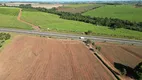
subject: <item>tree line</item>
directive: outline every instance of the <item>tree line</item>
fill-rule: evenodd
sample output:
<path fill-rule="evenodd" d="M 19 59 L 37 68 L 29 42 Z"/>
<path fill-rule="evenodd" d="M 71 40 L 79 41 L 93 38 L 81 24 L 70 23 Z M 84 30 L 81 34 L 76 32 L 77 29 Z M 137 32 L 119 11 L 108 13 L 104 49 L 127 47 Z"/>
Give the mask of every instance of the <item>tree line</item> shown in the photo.
<path fill-rule="evenodd" d="M 94 24 L 94 25 L 105 26 L 110 27 L 108 28 L 116 30 L 114 29 L 118 28 L 122 28 L 132 30 L 138 31 L 142 32 L 142 22 L 132 22 L 127 20 L 123 20 L 115 18 L 110 18 L 104 17 L 106 18 L 96 17 L 84 16 L 79 13 L 73 14 L 74 13 L 65 12 L 57 11 L 56 8 L 49 9 L 43 8 L 39 8 L 41 7 L 35 8 L 31 7 L 31 5 L 21 5 L 18 7 L 22 8 L 26 8 L 33 9 L 44 12 L 55 14 L 60 16 L 60 18 L 70 20 L 80 21 L 82 22 Z"/>
<path fill-rule="evenodd" d="M 132 22 L 127 20 L 123 20 L 114 18 L 106 18 L 108 17 L 104 18 L 96 17 L 84 16 L 78 13 L 77 14 L 73 14 L 68 12 L 62 12 L 56 11 L 56 10 L 55 8 L 51 9 L 41 8 L 35 8 L 39 11 L 46 12 L 58 15 L 60 16 L 60 18 L 71 20 L 79 21 L 87 23 L 90 23 L 95 25 L 106 26 L 110 27 L 111 29 L 122 28 L 128 29 L 131 30 L 140 31 L 141 33 L 142 29 L 142 22 Z"/>

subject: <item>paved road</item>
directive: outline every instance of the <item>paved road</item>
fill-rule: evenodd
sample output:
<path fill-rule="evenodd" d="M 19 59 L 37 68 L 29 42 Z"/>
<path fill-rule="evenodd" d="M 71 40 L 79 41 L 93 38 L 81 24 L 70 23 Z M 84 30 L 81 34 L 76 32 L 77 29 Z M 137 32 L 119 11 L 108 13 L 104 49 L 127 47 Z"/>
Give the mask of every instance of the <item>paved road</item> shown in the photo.
<path fill-rule="evenodd" d="M 45 32 L 41 32 L 33 30 L 24 30 L 12 29 L 0 28 L 0 32 L 12 32 L 19 33 L 28 34 L 32 34 L 46 36 L 51 36 L 62 37 L 66 38 L 79 39 L 79 37 L 84 37 L 85 39 L 89 39 L 99 41 L 115 42 L 126 43 L 127 44 L 131 44 L 142 45 L 142 40 L 131 40 L 127 39 L 115 38 L 102 37 L 94 36 L 83 36 L 71 34 L 64 34 L 60 33 L 62 34 L 57 33 Z"/>

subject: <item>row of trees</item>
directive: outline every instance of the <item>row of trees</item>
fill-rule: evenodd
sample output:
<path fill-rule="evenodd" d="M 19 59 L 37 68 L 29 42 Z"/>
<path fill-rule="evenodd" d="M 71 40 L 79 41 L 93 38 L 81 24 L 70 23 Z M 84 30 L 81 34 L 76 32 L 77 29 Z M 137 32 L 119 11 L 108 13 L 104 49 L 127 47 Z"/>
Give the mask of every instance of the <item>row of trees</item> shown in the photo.
<path fill-rule="evenodd" d="M 67 12 L 61 12 L 56 10 L 56 8 L 49 9 L 43 8 L 38 7 L 40 8 L 34 8 L 30 6 L 32 5 L 21 5 L 18 7 L 27 8 L 34 9 L 39 11 L 46 12 L 58 15 L 60 16 L 60 18 L 71 20 L 79 21 L 87 23 L 90 23 L 95 25 L 106 26 L 111 28 L 109 29 L 123 28 L 131 30 L 139 31 L 142 32 L 142 22 L 133 22 L 126 20 L 117 19 L 113 18 L 106 18 L 108 17 L 104 18 L 96 17 L 84 16 L 79 13 L 75 14 Z"/>
<path fill-rule="evenodd" d="M 62 12 L 56 11 L 56 9 L 55 8 L 51 9 L 41 8 L 35 8 L 38 10 L 44 12 L 46 12 L 58 15 L 60 16 L 60 18 L 71 20 L 79 21 L 87 23 L 89 23 L 102 26 L 107 26 L 111 28 L 111 29 L 122 28 L 133 30 L 138 31 L 142 31 L 142 22 L 132 22 L 127 20 L 123 20 L 111 18 L 104 18 L 96 17 L 84 16 L 78 13 L 77 14 L 73 14 L 68 12 Z"/>

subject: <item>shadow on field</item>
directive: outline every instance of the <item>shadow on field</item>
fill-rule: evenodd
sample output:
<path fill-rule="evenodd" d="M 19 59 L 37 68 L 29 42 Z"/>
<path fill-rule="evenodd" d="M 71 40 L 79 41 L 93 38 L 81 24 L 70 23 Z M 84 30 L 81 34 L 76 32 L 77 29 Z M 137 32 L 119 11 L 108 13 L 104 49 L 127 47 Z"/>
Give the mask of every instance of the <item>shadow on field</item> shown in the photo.
<path fill-rule="evenodd" d="M 127 76 L 131 78 L 135 78 L 136 76 L 135 72 L 134 74 L 134 69 L 128 66 L 124 65 L 120 63 L 116 63 L 115 61 L 114 66 L 114 67 L 118 69 L 121 73 L 126 75 Z"/>

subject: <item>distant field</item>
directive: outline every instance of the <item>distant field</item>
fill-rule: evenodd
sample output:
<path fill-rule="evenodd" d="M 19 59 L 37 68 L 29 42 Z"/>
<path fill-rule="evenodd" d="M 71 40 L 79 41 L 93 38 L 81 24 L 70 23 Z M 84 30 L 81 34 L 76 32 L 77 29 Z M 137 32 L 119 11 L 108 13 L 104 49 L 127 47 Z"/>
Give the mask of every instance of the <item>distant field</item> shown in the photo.
<path fill-rule="evenodd" d="M 30 12 L 32 11 L 25 11 L 27 10 L 23 11 L 22 15 L 22 19 L 23 19 L 27 21 L 36 25 L 40 26 L 42 30 L 47 30 L 45 31 L 50 30 L 57 31 L 62 32 L 60 31 L 67 32 L 82 33 L 87 31 L 89 30 L 93 31 L 93 35 L 100 35 L 107 36 L 122 37 L 140 39 L 142 39 L 142 34 L 141 32 L 133 31 L 125 29 L 118 29 L 114 30 L 107 28 L 109 27 L 97 26 L 90 24 L 77 21 L 68 20 L 62 19 L 58 16 L 53 14 L 46 13 L 34 11 Z"/>
<path fill-rule="evenodd" d="M 138 22 L 142 22 L 142 8 L 135 8 L 134 6 L 130 5 L 115 5 L 117 6 L 113 5 L 107 5 L 103 7 L 102 7 L 92 10 L 89 11 L 82 14 L 85 15 L 95 17 L 106 17 L 117 18 L 125 20 L 134 21 Z"/>
<path fill-rule="evenodd" d="M 4 7 L 0 7 L 0 27 L 3 28 L 11 28 L 24 29 L 32 29 L 31 26 L 29 26 L 18 21 L 17 18 L 19 11 L 19 9 L 17 8 L 10 8 Z"/>
<path fill-rule="evenodd" d="M 64 6 L 66 7 L 75 8 L 88 6 L 93 5 L 95 4 L 68 4 Z"/>
<path fill-rule="evenodd" d="M 58 11 L 68 12 L 75 13 L 80 13 L 94 8 L 102 5 L 103 4 L 70 4 L 66 5 L 62 6 L 64 7 L 60 7 L 59 6 Z"/>

